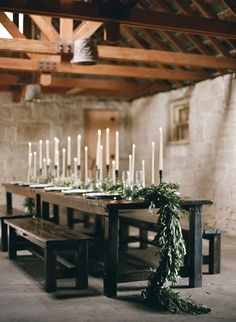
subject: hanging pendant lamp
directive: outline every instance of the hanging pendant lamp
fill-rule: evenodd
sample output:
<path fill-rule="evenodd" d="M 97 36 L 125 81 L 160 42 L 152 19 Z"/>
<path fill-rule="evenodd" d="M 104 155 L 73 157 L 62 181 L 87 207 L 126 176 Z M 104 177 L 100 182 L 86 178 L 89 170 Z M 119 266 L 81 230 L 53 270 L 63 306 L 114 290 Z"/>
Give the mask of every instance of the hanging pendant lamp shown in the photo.
<path fill-rule="evenodd" d="M 41 86 L 38 84 L 29 84 L 27 85 L 26 86 L 25 97 L 25 101 L 32 102 L 39 102 L 41 99 Z"/>
<path fill-rule="evenodd" d="M 72 61 L 71 59 L 71 63 L 75 64 L 88 65 L 93 65 L 97 63 L 98 55 L 97 48 L 95 42 L 93 38 L 83 37 L 82 37 L 74 41 L 74 55 Z"/>

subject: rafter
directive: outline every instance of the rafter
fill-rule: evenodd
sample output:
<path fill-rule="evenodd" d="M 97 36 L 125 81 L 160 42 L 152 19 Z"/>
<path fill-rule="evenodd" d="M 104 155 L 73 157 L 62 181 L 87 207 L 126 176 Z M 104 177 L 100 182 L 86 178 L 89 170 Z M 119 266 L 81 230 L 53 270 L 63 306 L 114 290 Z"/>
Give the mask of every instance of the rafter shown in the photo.
<path fill-rule="evenodd" d="M 86 21 L 82 21 L 78 27 L 74 30 L 74 40 L 79 38 L 82 37 L 90 37 L 99 29 L 102 24 L 102 22 Z"/>
<path fill-rule="evenodd" d="M 70 4 L 58 3 L 56 5 L 55 1 L 29 0 L 26 2 L 17 0 L 1 0 L 0 9 L 6 11 L 27 13 L 39 15 L 55 16 L 58 17 L 105 22 L 105 21 L 116 22 L 129 26 L 133 26 L 141 28 L 158 29 L 169 31 L 178 31 L 186 33 L 202 34 L 219 37 L 230 38 L 236 39 L 236 24 L 233 22 L 225 21 L 221 21 L 217 19 L 208 19 L 200 17 L 190 17 L 182 15 L 169 14 L 150 10 L 145 10 L 133 8 L 129 10 L 129 15 L 121 17 L 117 16 L 109 17 L 105 12 L 101 12 L 101 9 L 99 5 L 94 3 L 88 3 L 74 1 Z"/>
<path fill-rule="evenodd" d="M 0 22 L 7 30 L 11 35 L 14 38 L 18 38 L 21 40 L 26 39 L 26 36 L 20 32 L 17 26 L 8 18 L 6 14 L 0 11 Z M 34 59 L 43 59 L 42 55 L 32 54 L 28 54 L 26 51 L 26 54 L 29 58 Z M 49 55 L 46 58 L 49 60 L 60 62 L 60 57 L 57 57 Z"/>
<path fill-rule="evenodd" d="M 160 50 L 153 50 L 107 46 L 98 45 L 98 50 L 99 58 L 104 59 L 122 61 L 136 62 L 157 63 L 175 65 L 185 65 L 202 68 L 223 69 L 236 70 L 236 58 L 224 57 L 216 57 L 208 55 L 201 55 L 168 51 Z M 50 54 L 54 55 L 57 54 L 57 42 L 35 40 L 13 39 L 0 38 L 0 50 L 5 51 L 38 53 L 45 54 Z"/>
<path fill-rule="evenodd" d="M 73 19 L 70 19 L 60 18 L 60 37 L 63 42 L 73 43 Z"/>
<path fill-rule="evenodd" d="M 179 80 L 186 80 L 197 81 L 205 79 L 208 77 L 208 74 L 203 72 L 177 71 L 179 70 L 169 70 L 156 68 L 125 66 L 110 65 L 104 64 L 100 64 L 93 66 L 76 66 L 72 64 L 68 63 L 59 63 L 56 67 L 55 73 L 81 74 L 85 75 L 112 76 L 129 78 L 152 79 Z M 38 66 L 38 62 L 31 60 L 26 59 L 4 58 L 0 58 L 0 69 L 6 70 L 23 71 L 39 71 Z"/>
<path fill-rule="evenodd" d="M 60 36 L 56 30 L 51 23 L 51 19 L 50 17 L 46 17 L 35 15 L 30 15 L 31 18 L 41 31 L 47 36 L 48 40 L 54 41 L 58 41 L 60 38 Z"/>
<path fill-rule="evenodd" d="M 236 10 L 235 5 L 234 7 L 230 0 L 222 0 L 225 5 L 230 12 L 235 16 L 236 16 Z"/>

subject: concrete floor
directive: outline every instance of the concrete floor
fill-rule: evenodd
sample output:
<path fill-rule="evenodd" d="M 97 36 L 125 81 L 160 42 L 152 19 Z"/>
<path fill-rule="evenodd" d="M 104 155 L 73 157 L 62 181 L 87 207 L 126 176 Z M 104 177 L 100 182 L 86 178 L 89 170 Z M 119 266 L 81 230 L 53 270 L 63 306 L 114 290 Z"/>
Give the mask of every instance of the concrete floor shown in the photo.
<path fill-rule="evenodd" d="M 62 287 L 54 294 L 48 294 L 44 292 L 43 287 L 42 263 L 34 257 L 30 256 L 22 256 L 15 262 L 8 260 L 6 253 L 0 252 L 0 322 L 43 322 L 106 321 L 120 322 L 171 321 L 189 321 L 214 322 L 218 321 L 227 322 L 236 322 L 236 237 L 223 236 L 222 241 L 222 273 L 218 275 L 203 275 L 203 287 L 195 289 L 179 289 L 181 294 L 191 295 L 195 299 L 212 308 L 212 312 L 206 315 L 196 316 L 188 314 L 174 314 L 166 312 L 155 311 L 145 306 L 140 297 L 141 291 L 145 286 L 146 282 L 119 284 L 118 299 L 111 299 L 107 298 L 102 295 L 102 280 L 98 278 L 89 277 L 89 289 L 84 291 L 78 291 L 73 288 L 73 280 L 63 281 Z"/>

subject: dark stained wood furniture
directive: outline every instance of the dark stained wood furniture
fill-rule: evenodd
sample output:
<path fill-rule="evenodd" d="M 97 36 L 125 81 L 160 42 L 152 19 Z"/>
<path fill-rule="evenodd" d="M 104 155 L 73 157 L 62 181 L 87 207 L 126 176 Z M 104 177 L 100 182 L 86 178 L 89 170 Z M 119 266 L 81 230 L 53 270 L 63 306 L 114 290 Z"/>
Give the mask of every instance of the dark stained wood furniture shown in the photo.
<path fill-rule="evenodd" d="M 20 218 L 26 218 L 31 217 L 31 216 L 27 214 L 22 210 L 14 208 L 9 209 L 8 210 L 6 205 L 0 205 L 0 213 L 1 231 L 1 250 L 3 251 L 7 251 L 8 247 L 8 240 L 7 227 L 4 221 L 5 219 Z"/>
<path fill-rule="evenodd" d="M 122 210 L 142 209 L 147 209 L 150 205 L 144 202 L 135 200 L 131 201 L 120 200 L 88 199 L 82 196 L 66 195 L 56 192 L 46 192 L 42 190 L 37 190 L 37 194 L 39 203 L 42 207 L 42 216 L 44 220 L 49 218 L 49 204 L 63 206 L 69 209 L 73 212 L 73 209 L 81 211 L 89 214 L 103 216 L 104 220 L 105 233 L 104 254 L 105 254 L 104 273 L 104 295 L 111 297 L 116 297 L 117 293 L 117 283 L 125 280 L 129 280 L 118 275 L 119 235 L 119 224 L 120 214 Z M 203 213 L 202 211 L 203 205 L 209 205 L 213 202 L 209 200 L 193 200 L 187 199 L 182 201 L 182 206 L 189 211 L 189 227 L 190 231 L 189 238 L 189 287 L 202 287 L 202 219 Z M 21 189 L 19 187 L 13 191 L 9 185 L 5 185 L 6 191 L 10 193 L 16 193 Z"/>
<path fill-rule="evenodd" d="M 156 227 L 157 217 L 155 214 L 151 215 L 138 211 L 133 212 L 129 212 L 125 211 L 120 214 L 120 245 L 123 250 L 127 249 L 129 242 L 139 242 L 142 249 L 146 248 L 148 243 L 152 243 L 153 242 L 148 240 L 148 231 L 156 232 Z M 209 240 L 208 249 L 208 254 L 203 256 L 203 264 L 208 264 L 208 270 L 209 274 L 216 274 L 220 273 L 221 261 L 221 234 L 225 232 L 225 231 L 217 229 L 211 229 L 203 229 L 202 234 L 202 239 Z M 184 275 L 187 272 L 190 265 L 189 252 L 189 239 L 190 231 L 188 226 L 185 221 L 182 225 L 182 230 L 183 236 L 186 242 L 187 254 L 186 252 L 185 260 Z M 138 236 L 129 236 L 129 226 L 133 226 L 139 228 L 139 232 Z"/>
<path fill-rule="evenodd" d="M 8 251 L 10 259 L 15 260 L 17 257 L 17 250 L 22 248 L 22 241 L 23 243 L 23 248 L 27 249 L 44 260 L 45 290 L 48 292 L 52 292 L 56 290 L 57 268 L 58 263 L 57 256 L 62 250 L 73 250 L 75 254 L 75 266 L 73 269 L 73 274 L 71 274 L 72 270 L 70 268 L 70 277 L 74 276 L 76 280 L 76 288 L 87 288 L 88 284 L 88 241 L 91 238 L 85 235 L 44 220 L 40 218 L 29 218 L 21 219 L 9 219 L 5 220 L 5 224 L 9 226 L 9 244 Z"/>

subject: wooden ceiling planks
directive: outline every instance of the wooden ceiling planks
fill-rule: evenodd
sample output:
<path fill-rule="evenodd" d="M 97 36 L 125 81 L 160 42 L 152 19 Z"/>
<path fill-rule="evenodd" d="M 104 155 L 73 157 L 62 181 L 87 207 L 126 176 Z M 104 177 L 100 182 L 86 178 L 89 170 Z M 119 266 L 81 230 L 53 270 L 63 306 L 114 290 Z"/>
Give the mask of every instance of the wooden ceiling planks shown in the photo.
<path fill-rule="evenodd" d="M 33 59 L 23 59 L 0 57 L 0 69 L 22 73 L 29 72 L 41 73 L 38 62 L 39 60 L 52 61 L 56 62 L 55 74 L 63 76 L 66 74 L 76 76 L 80 75 L 97 78 L 98 83 L 90 89 L 91 79 L 83 79 L 83 86 L 78 78 L 70 80 L 70 91 L 75 93 L 81 90 L 80 94 L 91 92 L 95 93 L 100 90 L 104 93 L 110 92 L 115 97 L 115 91 L 121 95 L 122 90 L 127 97 L 127 87 L 133 97 L 137 97 L 132 86 L 137 86 L 138 92 L 147 95 L 156 91 L 163 91 L 178 87 L 185 84 L 211 77 L 215 72 L 222 73 L 235 71 L 235 58 L 231 58 L 236 41 L 236 25 L 235 20 L 229 21 L 228 17 L 235 17 L 235 7 L 230 1 L 222 0 L 222 7 L 227 14 L 215 11 L 214 2 L 194 0 L 190 2 L 185 0 L 176 0 L 172 3 L 162 0 L 150 6 L 146 0 L 139 0 L 144 8 L 140 8 L 139 1 L 131 1 L 130 6 L 137 4 L 136 8 L 125 9 L 126 14 L 120 16 L 110 15 L 95 3 L 87 2 L 40 0 L 36 2 L 31 0 L 1 0 L 0 8 L 9 11 L 27 13 L 40 30 L 42 39 L 48 39 L 48 41 L 22 39 L 26 36 L 20 33 L 15 23 L 11 22 L 1 11 L 0 18 L 10 31 L 15 39 L 11 40 L 0 39 L 0 51 L 23 52 Z M 97 38 L 99 57 L 103 63 L 95 66 L 76 66 L 69 63 L 64 54 L 61 61 L 61 56 L 58 52 L 58 42 L 70 43 L 82 36 L 89 37 L 93 36 Z M 121 24 L 121 42 L 124 47 L 99 45 L 102 36 L 100 28 L 104 22 Z M 58 88 L 55 84 L 55 77 L 51 77 L 47 87 Z M 57 29 L 53 26 L 51 17 L 59 17 L 59 22 Z M 115 88 L 107 88 L 108 79 Z M 215 49 L 220 57 L 211 56 Z M 126 79 L 142 80 L 141 84 Z M 73 31 L 73 18 L 76 19 L 76 27 Z M 198 52 L 202 55 L 197 55 L 189 52 Z M 160 63 L 163 67 L 157 68 Z M 158 11 L 151 10 L 156 7 Z M 224 16 L 228 20 L 222 20 Z M 101 77 L 107 80 L 98 79 Z M 134 48 L 130 48 L 132 44 Z"/>

